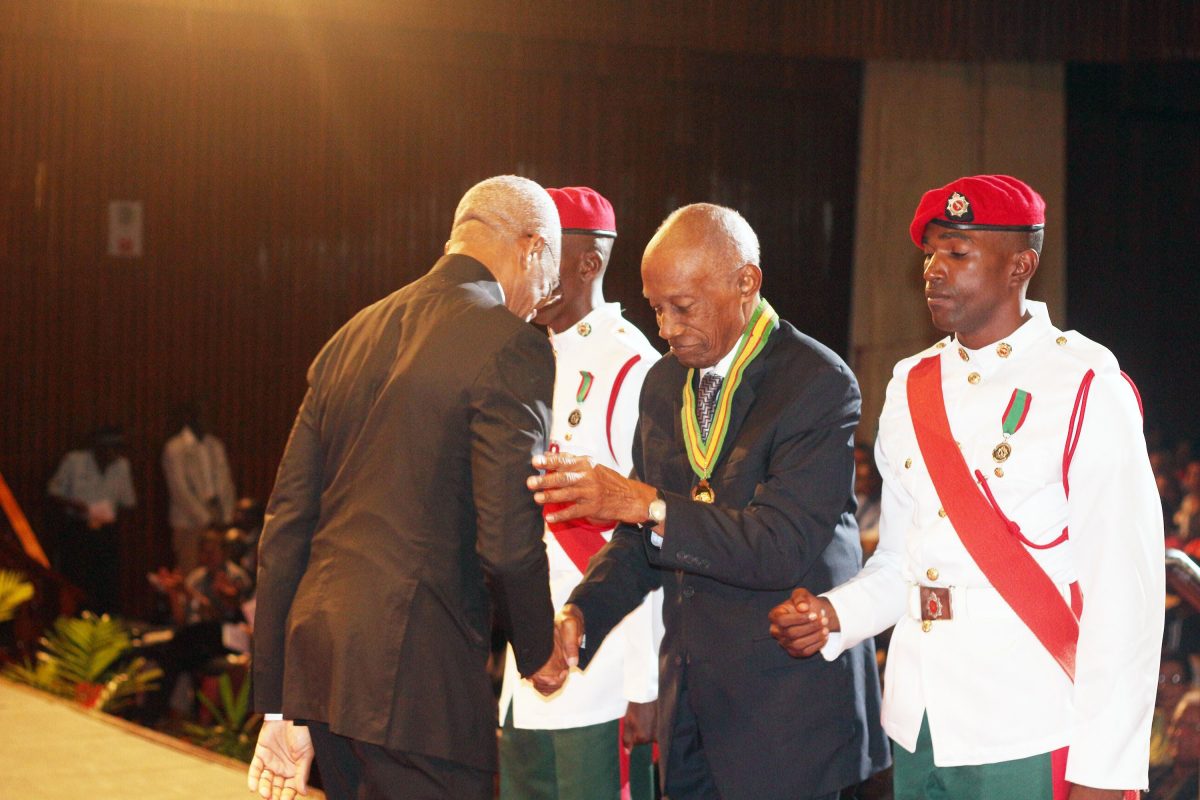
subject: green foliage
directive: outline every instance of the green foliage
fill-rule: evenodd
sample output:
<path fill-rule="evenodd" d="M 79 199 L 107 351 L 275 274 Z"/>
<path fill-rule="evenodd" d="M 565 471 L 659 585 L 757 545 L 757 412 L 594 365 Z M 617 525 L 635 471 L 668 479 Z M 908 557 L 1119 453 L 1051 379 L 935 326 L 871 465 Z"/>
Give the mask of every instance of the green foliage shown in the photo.
<path fill-rule="evenodd" d="M 0 570 L 0 623 L 13 617 L 18 606 L 32 598 L 34 594 L 34 588 L 32 584 L 25 580 L 25 576 L 17 572 L 6 570 Z"/>
<path fill-rule="evenodd" d="M 59 617 L 51 630 L 42 640 L 43 651 L 59 664 L 59 676 L 72 684 L 87 683 L 99 683 L 121 656 L 131 648 L 131 639 L 128 632 L 120 622 L 106 615 L 98 617 L 86 612 L 79 618 Z"/>
<path fill-rule="evenodd" d="M 3 676 L 15 682 L 27 685 L 49 693 L 69 698 L 74 696 L 74 687 L 59 678 L 56 662 L 39 658 L 33 665 L 27 662 L 21 664 L 13 663 L 5 665 L 0 672 Z"/>
<path fill-rule="evenodd" d="M 210 727 L 187 722 L 184 727 L 187 735 L 194 743 L 221 754 L 249 763 L 252 758 L 262 717 L 258 714 L 250 714 L 250 677 L 244 678 L 236 696 L 233 691 L 231 678 L 227 672 L 218 677 L 218 687 L 221 703 L 220 709 L 203 692 L 197 692 L 197 697 L 213 717 L 214 723 Z"/>
<path fill-rule="evenodd" d="M 2 673 L 13 680 L 62 696 L 74 698 L 83 705 L 106 711 L 117 711 L 138 694 L 155 689 L 163 673 L 140 656 L 123 662 L 131 647 L 131 638 L 123 624 L 105 615 L 100 617 L 86 612 L 79 618 L 60 617 L 42 640 L 36 665 L 7 665 Z"/>

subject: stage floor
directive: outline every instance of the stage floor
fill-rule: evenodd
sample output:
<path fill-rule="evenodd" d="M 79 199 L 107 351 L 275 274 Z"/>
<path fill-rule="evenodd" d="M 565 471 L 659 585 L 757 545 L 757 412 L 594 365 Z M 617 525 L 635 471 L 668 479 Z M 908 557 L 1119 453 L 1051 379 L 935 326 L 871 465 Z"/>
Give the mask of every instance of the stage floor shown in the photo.
<path fill-rule="evenodd" d="M 66 800 L 161 800 L 165 798 L 200 798 L 216 800 L 252 800 L 255 796 L 246 790 L 244 765 L 172 738 L 105 715 L 89 713 L 64 700 L 0 679 L 0 800 Z M 309 798 L 324 797 L 321 793 L 310 789 Z"/>

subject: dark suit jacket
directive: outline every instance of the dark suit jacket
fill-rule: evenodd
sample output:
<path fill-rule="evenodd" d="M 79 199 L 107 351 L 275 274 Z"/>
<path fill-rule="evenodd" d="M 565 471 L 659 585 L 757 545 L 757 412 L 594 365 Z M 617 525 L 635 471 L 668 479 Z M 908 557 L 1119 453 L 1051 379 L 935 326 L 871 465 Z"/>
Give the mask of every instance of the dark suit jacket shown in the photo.
<path fill-rule="evenodd" d="M 783 321 L 750 367 L 734 397 L 729 433 L 711 481 L 717 495 L 714 506 L 692 501 L 689 490 L 697 482 L 686 457 L 680 417 L 686 369 L 669 355 L 651 369 L 644 384 L 633 457 L 638 478 L 664 491 L 667 505 L 666 536 L 660 551 L 638 527 L 622 526 L 595 559 L 571 599 L 584 613 L 587 648 L 580 653 L 583 664 L 609 631 L 650 589 L 663 585 L 665 634 L 660 654 L 659 739 L 661 752 L 668 755 L 680 682 L 686 670 L 687 695 L 697 718 L 706 756 L 724 800 L 811 797 L 852 785 L 888 764 L 888 749 L 879 722 L 879 687 L 873 647 L 869 641 L 829 663 L 822 658 L 792 659 L 769 635 L 768 612 L 800 584 L 817 594 L 856 575 L 861 559 L 853 502 L 853 434 L 859 418 L 860 396 L 855 377 L 838 356 Z M 663 764 L 664 783 L 673 765 Z"/>
<path fill-rule="evenodd" d="M 448 256 L 422 278 L 360 312 L 330 340 L 309 369 L 309 385 L 280 466 L 261 538 L 254 670 L 256 709 L 281 712 L 288 718 L 327 722 L 333 732 L 363 741 L 495 770 L 496 705 L 485 667 L 489 649 L 489 589 L 514 645 L 519 670 L 526 675 L 540 668 L 552 652 L 552 610 L 540 512 L 525 485 L 532 455 L 544 451 L 554 373 L 553 354 L 545 337 L 504 308 L 500 286 L 482 264 L 465 256 Z"/>

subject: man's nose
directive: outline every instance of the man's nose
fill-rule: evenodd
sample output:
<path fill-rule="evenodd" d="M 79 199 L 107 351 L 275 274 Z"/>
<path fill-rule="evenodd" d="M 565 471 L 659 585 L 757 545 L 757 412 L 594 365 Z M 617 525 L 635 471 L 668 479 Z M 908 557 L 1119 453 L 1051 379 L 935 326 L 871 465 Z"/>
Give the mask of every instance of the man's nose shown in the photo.
<path fill-rule="evenodd" d="M 658 326 L 659 337 L 665 340 L 669 340 L 679 333 L 679 326 L 675 320 L 668 314 L 663 314 L 660 318 Z"/>
<path fill-rule="evenodd" d="M 923 279 L 927 282 L 933 282 L 940 279 L 945 276 L 944 266 L 941 260 L 934 254 L 926 257 L 923 267 Z"/>

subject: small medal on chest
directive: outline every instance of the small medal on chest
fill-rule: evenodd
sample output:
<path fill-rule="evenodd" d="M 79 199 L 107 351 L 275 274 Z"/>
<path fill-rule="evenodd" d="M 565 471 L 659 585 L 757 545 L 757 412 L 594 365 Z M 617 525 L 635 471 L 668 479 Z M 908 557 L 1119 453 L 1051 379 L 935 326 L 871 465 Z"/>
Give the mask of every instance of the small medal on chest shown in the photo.
<path fill-rule="evenodd" d="M 1015 388 L 1002 417 L 1002 441 L 993 448 L 992 455 L 993 461 L 998 464 L 1002 464 L 1008 460 L 1012 454 L 1013 448 L 1009 440 L 1011 436 L 1019 430 L 1027 418 L 1032 402 L 1032 395 L 1028 392 Z"/>
<path fill-rule="evenodd" d="M 576 395 L 576 403 L 581 406 L 589 395 L 594 383 L 594 376 L 592 372 L 580 370 L 581 380 Z M 582 419 L 582 409 L 577 407 L 569 415 L 567 421 L 571 427 L 575 427 L 579 425 Z"/>

